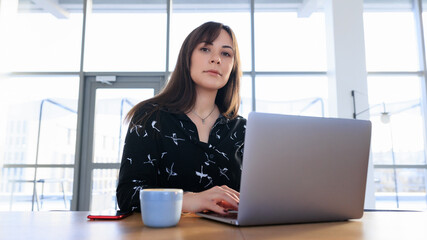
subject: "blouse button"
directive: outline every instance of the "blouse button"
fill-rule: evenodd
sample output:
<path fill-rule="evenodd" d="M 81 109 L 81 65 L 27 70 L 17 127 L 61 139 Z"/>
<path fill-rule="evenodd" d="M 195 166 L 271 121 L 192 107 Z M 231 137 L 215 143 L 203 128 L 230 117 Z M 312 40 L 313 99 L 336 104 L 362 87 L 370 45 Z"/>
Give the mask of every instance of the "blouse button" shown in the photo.
<path fill-rule="evenodd" d="M 211 159 L 213 159 L 215 157 L 214 154 L 210 154 L 209 157 Z"/>

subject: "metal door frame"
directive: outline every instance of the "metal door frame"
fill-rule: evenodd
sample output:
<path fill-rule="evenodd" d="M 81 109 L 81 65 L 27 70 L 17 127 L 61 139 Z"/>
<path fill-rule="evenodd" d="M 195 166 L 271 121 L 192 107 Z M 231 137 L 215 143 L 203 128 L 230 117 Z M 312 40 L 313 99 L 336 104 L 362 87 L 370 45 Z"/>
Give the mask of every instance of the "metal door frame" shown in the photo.
<path fill-rule="evenodd" d="M 84 87 L 81 122 L 77 139 L 78 148 L 77 146 L 76 155 L 73 190 L 73 196 L 71 204 L 71 210 L 86 211 L 90 210 L 92 182 L 92 173 L 94 169 L 118 169 L 121 163 L 93 163 L 94 127 L 96 91 L 98 89 L 131 88 L 150 88 L 154 89 L 154 94 L 157 94 L 164 83 L 165 75 L 163 74 L 121 74 L 104 74 L 87 74 L 83 77 Z M 115 78 L 115 81 L 105 82 L 96 81 L 97 76 L 110 76 Z"/>

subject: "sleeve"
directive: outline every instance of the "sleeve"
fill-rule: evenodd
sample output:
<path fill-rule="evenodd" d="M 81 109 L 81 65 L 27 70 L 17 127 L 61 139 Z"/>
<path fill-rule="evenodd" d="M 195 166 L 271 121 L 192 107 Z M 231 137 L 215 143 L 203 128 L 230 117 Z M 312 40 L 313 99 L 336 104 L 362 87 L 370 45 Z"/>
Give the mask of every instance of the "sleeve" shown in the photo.
<path fill-rule="evenodd" d="M 235 140 L 237 141 L 236 144 L 237 148 L 235 154 L 235 158 L 241 163 L 243 162 L 244 144 L 245 140 L 246 126 L 246 119 L 243 119 L 245 118 L 239 116 L 238 125 L 239 133 L 241 134 L 236 135 L 239 137 Z"/>
<path fill-rule="evenodd" d="M 235 152 L 235 158 L 238 162 L 242 163 L 243 161 L 243 155 L 244 147 L 244 143 L 240 144 L 242 145 L 239 145 Z"/>
<path fill-rule="evenodd" d="M 159 156 L 158 145 L 159 138 L 153 125 L 153 120 L 149 119 L 144 128 L 140 125 L 135 124 L 131 122 L 126 136 L 121 163 L 116 194 L 118 204 L 120 211 L 140 211 L 139 191 L 144 188 L 148 188 L 157 187 L 158 157 Z"/>

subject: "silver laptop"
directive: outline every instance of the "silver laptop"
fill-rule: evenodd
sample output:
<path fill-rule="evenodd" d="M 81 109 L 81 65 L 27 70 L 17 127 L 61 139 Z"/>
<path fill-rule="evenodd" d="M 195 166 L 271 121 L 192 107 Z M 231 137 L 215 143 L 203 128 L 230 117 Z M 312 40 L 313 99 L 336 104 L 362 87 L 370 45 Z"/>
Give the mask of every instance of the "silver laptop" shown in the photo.
<path fill-rule="evenodd" d="M 241 183 L 239 210 L 224 217 L 214 213 L 198 213 L 198 215 L 208 218 L 240 226 L 336 221 L 361 218 L 363 214 L 367 171 L 369 158 L 371 131 L 371 122 L 363 120 L 294 116 L 253 112 L 249 114 L 246 130 Z"/>

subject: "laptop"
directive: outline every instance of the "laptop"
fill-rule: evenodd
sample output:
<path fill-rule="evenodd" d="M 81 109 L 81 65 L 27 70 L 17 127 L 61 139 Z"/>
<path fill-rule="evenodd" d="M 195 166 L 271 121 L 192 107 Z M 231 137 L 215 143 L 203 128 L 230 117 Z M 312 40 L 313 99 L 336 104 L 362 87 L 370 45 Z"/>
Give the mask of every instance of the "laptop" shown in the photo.
<path fill-rule="evenodd" d="M 200 216 L 238 226 L 325 222 L 330 221 L 343 221 L 363 217 L 367 171 L 370 151 L 371 121 L 347 119 L 298 116 L 251 112 L 247 121 L 242 169 L 239 210 L 224 216 L 213 213 L 196 213 Z"/>

